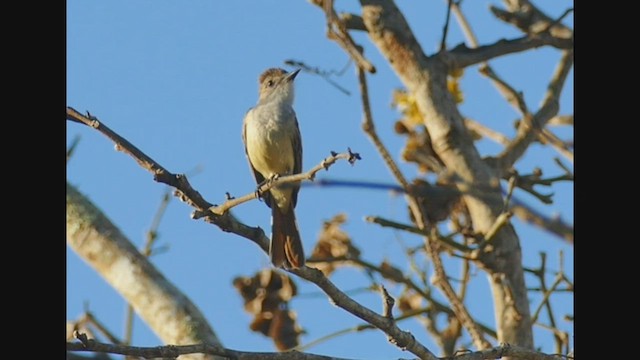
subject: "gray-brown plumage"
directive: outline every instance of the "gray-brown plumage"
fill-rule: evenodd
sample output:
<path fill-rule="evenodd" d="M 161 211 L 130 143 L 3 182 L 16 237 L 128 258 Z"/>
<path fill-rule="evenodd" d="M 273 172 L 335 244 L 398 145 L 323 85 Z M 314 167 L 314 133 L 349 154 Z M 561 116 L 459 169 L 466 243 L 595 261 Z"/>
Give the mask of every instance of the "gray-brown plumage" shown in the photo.
<path fill-rule="evenodd" d="M 272 177 L 300 173 L 302 169 L 302 150 L 301 137 L 295 113 L 292 106 L 294 98 L 294 80 L 299 70 L 289 73 L 279 68 L 271 68 L 261 74 L 259 80 L 259 99 L 257 105 L 248 111 L 244 118 L 243 129 L 243 140 L 248 160 L 258 186 Z M 262 195 L 266 205 L 270 207 L 272 212 L 272 233 L 269 251 L 272 263 L 277 267 L 296 268 L 304 266 L 305 260 L 302 243 L 296 221 L 294 209 L 296 205 L 300 183 L 288 183 L 278 187 L 274 187 Z"/>

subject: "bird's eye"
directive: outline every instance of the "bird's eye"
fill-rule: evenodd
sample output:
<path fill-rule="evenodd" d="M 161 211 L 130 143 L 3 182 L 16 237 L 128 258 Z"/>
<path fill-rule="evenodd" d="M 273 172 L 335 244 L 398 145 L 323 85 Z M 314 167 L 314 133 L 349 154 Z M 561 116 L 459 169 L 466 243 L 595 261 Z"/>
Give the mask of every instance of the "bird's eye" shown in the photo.
<path fill-rule="evenodd" d="M 269 87 L 273 87 L 274 83 L 274 81 L 272 80 L 268 80 L 267 82 L 267 86 Z"/>

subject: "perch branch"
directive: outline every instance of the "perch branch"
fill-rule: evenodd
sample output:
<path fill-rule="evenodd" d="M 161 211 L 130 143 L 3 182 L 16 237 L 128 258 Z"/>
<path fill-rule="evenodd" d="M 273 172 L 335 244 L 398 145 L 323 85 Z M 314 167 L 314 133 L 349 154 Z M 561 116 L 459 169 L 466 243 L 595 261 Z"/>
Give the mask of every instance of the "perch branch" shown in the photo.
<path fill-rule="evenodd" d="M 356 161 L 361 159 L 360 155 L 351 151 L 349 148 L 348 152 L 339 154 L 332 152 L 330 156 L 324 159 L 318 164 L 307 172 L 279 177 L 260 186 L 258 190 L 250 193 L 238 198 L 231 199 L 220 205 L 209 208 L 210 211 L 217 215 L 222 215 L 232 208 L 236 206 L 254 199 L 257 198 L 258 194 L 262 194 L 272 188 L 283 184 L 299 182 L 305 180 L 313 181 L 317 173 L 322 170 L 328 170 L 330 166 L 340 159 L 347 160 L 350 164 L 354 164 Z M 203 212 L 198 212 L 192 216 L 196 219 L 207 215 Z"/>

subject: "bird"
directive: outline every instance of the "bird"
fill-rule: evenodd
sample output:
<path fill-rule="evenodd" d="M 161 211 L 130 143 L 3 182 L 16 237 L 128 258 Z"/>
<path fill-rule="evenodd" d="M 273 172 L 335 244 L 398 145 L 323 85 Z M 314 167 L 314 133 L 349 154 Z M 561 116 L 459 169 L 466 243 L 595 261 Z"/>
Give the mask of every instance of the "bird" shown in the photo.
<path fill-rule="evenodd" d="M 293 108 L 294 94 L 294 80 L 301 69 L 290 72 L 277 68 L 269 68 L 259 75 L 259 95 L 257 104 L 246 112 L 243 122 L 242 137 L 247 158 L 258 188 L 267 181 L 272 181 L 278 177 L 300 173 L 302 169 L 302 141 L 296 114 Z M 282 267 L 287 269 L 304 267 L 305 261 L 303 246 L 294 211 L 297 201 L 300 184 L 296 182 L 275 186 L 259 195 L 271 210 L 271 239 L 269 249 L 270 260 L 275 267 Z"/>

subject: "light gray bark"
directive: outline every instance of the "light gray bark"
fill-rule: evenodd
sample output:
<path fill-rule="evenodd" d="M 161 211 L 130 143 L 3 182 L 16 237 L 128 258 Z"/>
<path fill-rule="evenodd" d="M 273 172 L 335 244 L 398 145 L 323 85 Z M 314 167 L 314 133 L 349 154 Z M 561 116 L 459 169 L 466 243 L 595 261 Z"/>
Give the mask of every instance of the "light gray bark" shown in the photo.
<path fill-rule="evenodd" d="M 198 308 L 178 289 L 165 278 L 133 245 L 106 216 L 73 186 L 67 183 L 66 207 L 67 217 L 67 243 L 76 253 L 92 267 L 120 294 L 128 301 L 143 320 L 166 344 L 183 345 L 204 343 L 222 346 L 216 335 Z M 215 359 L 210 355 L 194 354 L 180 357 L 186 359 Z"/>
<path fill-rule="evenodd" d="M 469 210 L 475 231 L 485 233 L 489 230 L 502 210 L 503 200 L 499 185 L 499 174 L 485 163 L 475 147 L 453 98 L 447 88 L 446 78 L 449 68 L 438 56 L 427 57 L 412 33 L 403 15 L 391 0 L 361 0 L 363 19 L 371 40 L 386 58 L 407 89 L 416 97 L 418 107 L 423 116 L 435 151 L 456 178 L 459 189 L 466 192 L 464 199 Z M 492 242 L 492 251 L 480 254 L 479 265 L 487 270 L 493 294 L 498 337 L 499 341 L 533 349 L 533 339 L 529 305 L 522 266 L 521 251 L 518 237 L 511 225 L 507 224 L 498 233 Z"/>

